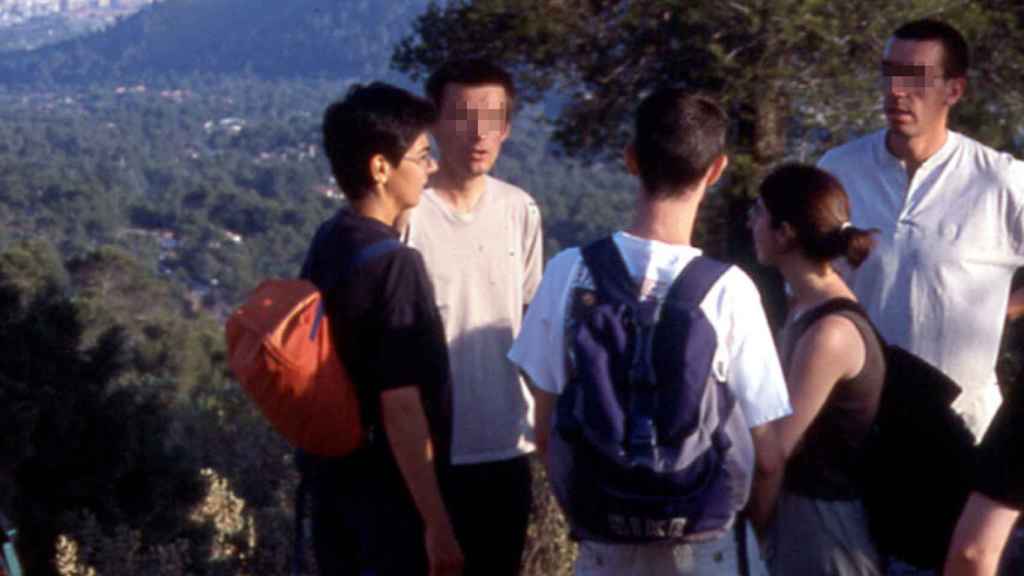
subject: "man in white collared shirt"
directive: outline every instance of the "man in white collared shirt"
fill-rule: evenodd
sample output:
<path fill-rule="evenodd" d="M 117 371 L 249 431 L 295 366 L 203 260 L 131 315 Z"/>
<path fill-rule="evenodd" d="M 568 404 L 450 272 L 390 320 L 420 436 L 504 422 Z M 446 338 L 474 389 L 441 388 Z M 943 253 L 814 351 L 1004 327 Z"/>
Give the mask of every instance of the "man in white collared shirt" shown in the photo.
<path fill-rule="evenodd" d="M 818 165 L 838 176 L 851 199 L 853 225 L 879 229 L 877 249 L 851 277 L 853 289 L 888 342 L 907 348 L 943 370 L 964 388 L 954 406 L 979 439 L 1002 401 L 996 380 L 995 367 L 1005 318 L 1024 312 L 1024 291 L 1009 292 L 1014 272 L 1024 261 L 1024 163 L 946 128 L 950 110 L 965 93 L 968 61 L 966 41 L 952 26 L 935 20 L 919 20 L 901 26 L 887 43 L 882 62 L 883 105 L 888 127 L 825 153 Z"/>

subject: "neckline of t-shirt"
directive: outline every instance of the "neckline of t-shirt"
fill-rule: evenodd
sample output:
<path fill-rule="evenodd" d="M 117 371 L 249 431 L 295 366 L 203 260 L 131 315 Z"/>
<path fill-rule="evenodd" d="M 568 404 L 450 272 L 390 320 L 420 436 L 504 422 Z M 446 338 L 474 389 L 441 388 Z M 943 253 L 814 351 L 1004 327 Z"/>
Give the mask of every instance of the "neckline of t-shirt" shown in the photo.
<path fill-rule="evenodd" d="M 486 174 L 484 189 L 480 196 L 474 204 L 469 212 L 462 212 L 454 210 L 439 194 L 434 187 L 428 187 L 424 189 L 423 194 L 438 206 L 447 217 L 454 222 L 461 224 L 470 224 L 475 221 L 476 216 L 482 211 L 492 196 L 492 178 Z"/>
<path fill-rule="evenodd" d="M 399 238 L 402 234 L 393 227 L 375 218 L 363 215 L 357 212 L 348 205 L 340 211 L 342 215 L 336 222 L 344 224 L 344 219 L 348 219 L 353 223 L 359 223 L 356 225 L 372 228 L 386 234 L 390 237 Z"/>
<path fill-rule="evenodd" d="M 668 279 L 661 274 L 671 272 L 673 277 L 677 275 L 694 259 L 702 255 L 702 250 L 691 245 L 672 244 L 633 235 L 621 229 L 613 235 L 616 245 L 620 252 L 630 274 L 634 281 L 642 284 L 645 279 L 656 281 L 662 281 Z M 636 249 L 639 254 L 633 254 L 634 258 L 629 258 L 631 249 Z M 635 256 L 640 256 L 639 260 Z"/>
<path fill-rule="evenodd" d="M 663 252 L 684 253 L 690 253 L 695 257 L 703 254 L 702 250 L 690 244 L 673 244 L 634 235 L 624 230 L 620 230 L 615 232 L 613 236 L 623 243 L 628 245 L 643 246 L 650 246 L 654 247 L 655 251 Z"/>

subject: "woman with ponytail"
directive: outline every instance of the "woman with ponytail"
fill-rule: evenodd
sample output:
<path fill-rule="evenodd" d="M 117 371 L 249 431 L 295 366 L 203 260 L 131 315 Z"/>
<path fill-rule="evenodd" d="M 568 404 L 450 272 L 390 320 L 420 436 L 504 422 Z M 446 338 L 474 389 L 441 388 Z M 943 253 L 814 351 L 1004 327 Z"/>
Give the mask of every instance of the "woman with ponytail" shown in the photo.
<path fill-rule="evenodd" d="M 789 308 L 778 344 L 793 410 L 792 416 L 776 421 L 776 432 L 787 458 L 785 480 L 768 533 L 767 558 L 773 575 L 881 575 L 879 555 L 871 541 L 856 475 L 858 456 L 878 408 L 885 370 L 883 349 L 866 317 L 849 308 L 856 298 L 834 266 L 838 259 L 855 268 L 867 257 L 873 245 L 872 232 L 850 225 L 849 200 L 840 183 L 830 174 L 812 166 L 789 164 L 776 169 L 761 183 L 760 194 L 748 217 L 759 262 L 779 269 L 786 282 L 789 295 Z"/>

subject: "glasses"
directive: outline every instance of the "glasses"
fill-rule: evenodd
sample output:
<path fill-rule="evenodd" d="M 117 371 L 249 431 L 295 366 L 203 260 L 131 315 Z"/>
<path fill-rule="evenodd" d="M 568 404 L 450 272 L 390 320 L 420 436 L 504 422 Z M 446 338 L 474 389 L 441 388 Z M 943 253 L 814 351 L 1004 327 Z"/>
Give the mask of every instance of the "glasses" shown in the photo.
<path fill-rule="evenodd" d="M 404 161 L 408 160 L 417 164 L 425 170 L 428 170 L 436 164 L 436 160 L 434 158 L 428 151 L 418 156 L 405 156 L 401 159 Z"/>

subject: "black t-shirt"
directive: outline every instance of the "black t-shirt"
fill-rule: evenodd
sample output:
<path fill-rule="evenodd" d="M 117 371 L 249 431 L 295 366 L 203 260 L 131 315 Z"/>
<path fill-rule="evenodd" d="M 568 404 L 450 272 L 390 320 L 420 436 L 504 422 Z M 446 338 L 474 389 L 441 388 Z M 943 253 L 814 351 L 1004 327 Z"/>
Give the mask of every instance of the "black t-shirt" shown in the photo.
<path fill-rule="evenodd" d="M 1001 406 L 995 416 L 979 447 L 979 461 L 976 487 L 978 491 L 995 500 L 1017 509 L 1024 509 L 1024 391 L 1016 390 Z"/>
<path fill-rule="evenodd" d="M 302 275 L 318 286 L 324 294 L 325 309 L 340 358 L 347 369 L 359 395 L 365 424 L 375 428 L 375 446 L 387 445 L 382 429 L 376 425 L 379 421 L 379 398 L 381 392 L 407 386 L 418 386 L 439 463 L 446 462 L 451 433 L 451 401 L 448 357 L 442 321 L 436 305 L 432 286 L 420 254 L 412 248 L 402 246 L 369 259 L 346 275 L 344 271 L 361 250 L 385 240 L 398 240 L 397 231 L 381 222 L 361 216 L 347 209 L 343 209 L 318 228 L 304 263 Z"/>

